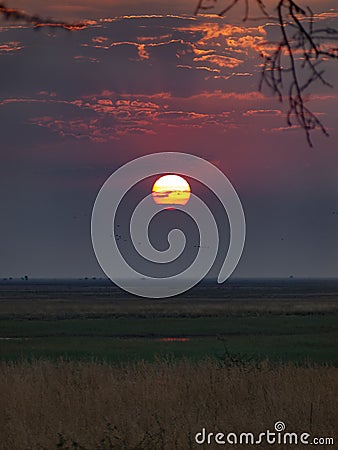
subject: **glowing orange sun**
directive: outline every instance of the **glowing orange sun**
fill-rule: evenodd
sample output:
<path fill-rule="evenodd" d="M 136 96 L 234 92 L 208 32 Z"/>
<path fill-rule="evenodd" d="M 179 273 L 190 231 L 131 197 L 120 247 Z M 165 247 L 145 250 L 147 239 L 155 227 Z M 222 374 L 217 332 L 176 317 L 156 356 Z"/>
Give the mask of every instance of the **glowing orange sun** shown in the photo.
<path fill-rule="evenodd" d="M 173 205 L 185 205 L 189 200 L 191 191 L 189 183 L 182 177 L 174 174 L 161 176 L 159 179 L 157 179 L 152 188 L 152 195 L 154 200 L 156 204 Z"/>

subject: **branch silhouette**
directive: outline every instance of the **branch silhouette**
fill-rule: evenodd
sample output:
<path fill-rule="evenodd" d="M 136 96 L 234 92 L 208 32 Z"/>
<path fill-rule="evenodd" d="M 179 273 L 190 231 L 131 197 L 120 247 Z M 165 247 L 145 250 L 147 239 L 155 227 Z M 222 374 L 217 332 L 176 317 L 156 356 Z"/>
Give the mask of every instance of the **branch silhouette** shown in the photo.
<path fill-rule="evenodd" d="M 311 131 L 318 129 L 325 135 L 329 135 L 326 128 L 316 114 L 306 106 L 305 94 L 307 89 L 317 82 L 329 87 L 333 86 L 325 79 L 325 70 L 321 67 L 325 61 L 338 59 L 338 47 L 332 44 L 338 39 L 338 30 L 330 27 L 320 28 L 315 27 L 316 17 L 309 7 L 303 8 L 296 2 L 292 0 L 277 0 L 274 13 L 269 12 L 264 0 L 231 0 L 225 2 L 224 7 L 217 13 L 223 17 L 238 4 L 244 6 L 243 21 L 268 19 L 280 26 L 280 40 L 276 43 L 267 42 L 271 48 L 272 43 L 274 48 L 269 50 L 263 49 L 261 55 L 264 59 L 259 86 L 260 91 L 265 86 L 269 87 L 281 102 L 287 101 L 288 105 L 287 116 L 287 126 L 292 126 L 294 122 L 304 130 L 308 144 L 312 147 Z M 196 15 L 216 8 L 219 0 L 199 0 L 195 10 Z M 260 15 L 250 17 L 250 7 L 254 4 Z"/>
<path fill-rule="evenodd" d="M 27 23 L 32 24 L 35 29 L 39 29 L 41 27 L 53 27 L 62 28 L 70 31 L 74 30 L 78 30 L 82 29 L 86 27 L 86 23 L 69 23 L 61 21 L 55 21 L 52 19 L 47 18 L 43 18 L 38 15 L 31 15 L 25 12 L 18 9 L 6 7 L 4 4 L 0 3 L 0 13 L 4 18 L 5 20 L 14 21 L 19 21 Z"/>

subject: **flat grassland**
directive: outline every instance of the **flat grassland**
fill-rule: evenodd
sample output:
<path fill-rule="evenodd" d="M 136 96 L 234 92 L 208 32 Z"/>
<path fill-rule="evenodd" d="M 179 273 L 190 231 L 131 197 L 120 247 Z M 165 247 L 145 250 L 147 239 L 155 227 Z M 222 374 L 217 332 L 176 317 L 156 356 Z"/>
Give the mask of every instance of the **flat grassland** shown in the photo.
<path fill-rule="evenodd" d="M 338 365 L 338 282 L 232 282 L 223 287 L 198 287 L 180 297 L 159 300 L 135 298 L 108 284 L 97 282 L 60 284 L 0 284 L 0 359 L 8 361 L 35 358 L 98 359 L 116 363 L 143 359 L 149 361 L 158 356 L 186 357 L 195 360 L 207 357 L 219 359 L 231 352 L 246 359 L 280 361 L 308 361 Z"/>
<path fill-rule="evenodd" d="M 247 282 L 232 282 L 221 288 L 206 286 L 197 288 L 179 297 L 161 300 L 139 299 L 126 294 L 108 284 L 97 281 L 76 283 L 3 283 L 0 287 L 0 422 L 0 449 L 9 450 L 71 449 L 94 450 L 183 450 L 195 448 L 214 449 L 220 445 L 196 445 L 194 436 L 204 428 L 209 432 L 252 432 L 258 434 L 267 430 L 274 431 L 275 422 L 284 421 L 288 432 L 308 432 L 313 437 L 337 437 L 338 333 L 338 283 L 333 281 Z M 271 448 L 270 444 L 260 444 L 251 448 Z M 303 448 L 299 443 L 292 448 Z M 279 445 L 283 449 L 291 446 Z M 320 448 L 334 448 L 324 445 Z"/>

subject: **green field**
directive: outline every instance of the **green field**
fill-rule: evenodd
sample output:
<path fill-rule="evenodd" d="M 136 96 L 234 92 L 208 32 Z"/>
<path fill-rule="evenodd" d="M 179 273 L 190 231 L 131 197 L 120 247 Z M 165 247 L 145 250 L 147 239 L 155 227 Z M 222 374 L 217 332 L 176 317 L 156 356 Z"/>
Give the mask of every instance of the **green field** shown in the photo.
<path fill-rule="evenodd" d="M 277 361 L 313 362 L 338 366 L 338 326 L 337 283 L 318 284 L 298 283 L 275 285 L 270 284 L 230 286 L 222 289 L 214 288 L 197 288 L 190 292 L 189 296 L 162 300 L 137 299 L 109 286 L 93 285 L 86 286 L 80 285 L 2 285 L 0 291 L 0 358 L 6 361 L 37 358 L 96 359 L 112 362 L 128 362 L 142 359 L 151 361 L 159 357 L 185 357 L 195 360 L 211 357 L 223 361 L 257 361 L 265 359 Z"/>

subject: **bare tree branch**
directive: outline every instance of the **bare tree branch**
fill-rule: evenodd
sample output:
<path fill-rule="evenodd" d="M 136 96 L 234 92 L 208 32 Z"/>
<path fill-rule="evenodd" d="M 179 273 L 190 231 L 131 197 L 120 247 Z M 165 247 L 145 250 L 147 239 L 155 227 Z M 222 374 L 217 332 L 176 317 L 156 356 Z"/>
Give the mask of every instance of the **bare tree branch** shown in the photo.
<path fill-rule="evenodd" d="M 259 87 L 261 91 L 265 84 L 276 94 L 280 102 L 287 100 L 288 104 L 287 119 L 287 125 L 292 126 L 294 120 L 304 130 L 308 144 L 312 147 L 311 131 L 318 129 L 324 134 L 328 136 L 328 131 L 315 113 L 305 105 L 306 101 L 304 95 L 306 90 L 316 82 L 320 82 L 323 85 L 333 87 L 324 77 L 324 70 L 320 67 L 324 62 L 338 58 L 338 47 L 333 45 L 333 41 L 338 39 L 338 30 L 333 28 L 315 28 L 315 16 L 310 8 L 303 8 L 293 0 L 278 0 L 275 15 L 267 11 L 264 0 L 230 0 L 218 14 L 223 17 L 238 4 L 242 4 L 244 8 L 243 21 L 252 20 L 259 20 L 268 18 L 279 25 L 281 35 L 273 50 L 263 49 L 261 54 L 264 60 Z M 196 13 L 203 12 L 206 8 L 210 9 L 209 0 L 203 0 L 198 2 Z M 251 4 L 255 4 L 264 17 L 249 17 Z M 212 0 L 215 5 L 219 0 Z"/>
<path fill-rule="evenodd" d="M 59 21 L 55 21 L 51 19 L 46 18 L 42 18 L 37 15 L 31 15 L 17 9 L 11 8 L 6 7 L 4 4 L 0 4 L 0 14 L 7 20 L 18 21 L 22 21 L 26 23 L 30 23 L 37 29 L 41 27 L 56 27 L 61 28 L 72 31 L 73 30 L 78 30 L 82 29 L 86 27 L 86 23 L 70 23 Z"/>

